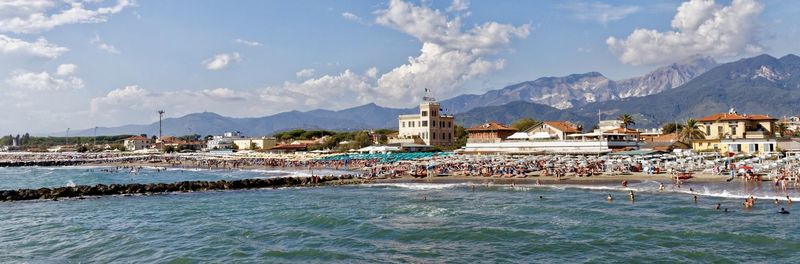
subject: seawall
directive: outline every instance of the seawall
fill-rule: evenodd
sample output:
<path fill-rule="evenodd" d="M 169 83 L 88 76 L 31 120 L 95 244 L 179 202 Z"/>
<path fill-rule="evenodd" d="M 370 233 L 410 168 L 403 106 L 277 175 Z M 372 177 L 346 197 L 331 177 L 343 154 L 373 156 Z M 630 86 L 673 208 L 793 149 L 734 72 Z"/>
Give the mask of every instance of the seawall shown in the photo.
<path fill-rule="evenodd" d="M 228 181 L 224 180 L 214 181 L 185 181 L 172 183 L 124 184 L 112 184 L 82 185 L 71 187 L 7 190 L 0 190 L 0 201 L 47 200 L 57 200 L 61 198 L 72 198 L 88 196 L 99 196 L 145 194 L 151 194 L 177 192 L 211 191 L 218 190 L 233 190 L 306 186 L 319 185 L 356 183 L 354 175 L 342 175 L 340 176 L 296 177 L 286 177 L 247 179 Z"/>

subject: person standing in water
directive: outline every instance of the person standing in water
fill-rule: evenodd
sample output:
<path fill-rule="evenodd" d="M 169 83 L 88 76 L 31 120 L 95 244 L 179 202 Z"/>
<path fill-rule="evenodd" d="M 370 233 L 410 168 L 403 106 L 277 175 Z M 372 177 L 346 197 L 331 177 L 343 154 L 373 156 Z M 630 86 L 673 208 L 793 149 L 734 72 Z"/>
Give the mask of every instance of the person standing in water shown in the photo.
<path fill-rule="evenodd" d="M 721 205 L 722 204 L 718 203 L 715 208 L 715 210 L 720 210 L 721 206 Z"/>
<path fill-rule="evenodd" d="M 665 188 L 663 183 L 659 183 L 659 187 L 658 190 L 660 191 L 664 191 Z"/>
<path fill-rule="evenodd" d="M 632 189 L 630 192 L 629 190 L 629 195 L 630 199 L 632 202 L 635 201 L 635 195 Z"/>
<path fill-rule="evenodd" d="M 693 198 L 694 203 L 697 204 L 698 200 L 698 199 L 697 195 L 694 195 Z"/>
<path fill-rule="evenodd" d="M 607 199 L 609 202 L 613 201 L 613 196 L 612 198 L 611 194 L 609 194 L 607 195 Z"/>

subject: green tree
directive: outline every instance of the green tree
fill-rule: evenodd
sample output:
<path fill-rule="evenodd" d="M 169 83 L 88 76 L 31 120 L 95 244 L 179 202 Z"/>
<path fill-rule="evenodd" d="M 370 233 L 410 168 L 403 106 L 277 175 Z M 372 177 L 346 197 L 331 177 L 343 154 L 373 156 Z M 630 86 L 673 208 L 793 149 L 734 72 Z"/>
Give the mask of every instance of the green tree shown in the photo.
<path fill-rule="evenodd" d="M 455 137 L 454 148 L 460 148 L 466 145 L 467 140 L 468 138 L 468 134 L 465 128 L 461 126 L 457 125 L 454 128 L 454 135 Z"/>
<path fill-rule="evenodd" d="M 784 123 L 779 123 L 776 127 L 776 129 L 780 137 L 784 137 L 788 129 L 788 126 Z"/>
<path fill-rule="evenodd" d="M 669 134 L 674 133 L 677 131 L 681 130 L 683 126 L 682 124 L 671 123 L 667 123 L 662 126 L 662 132 L 666 134 Z"/>
<path fill-rule="evenodd" d="M 700 129 L 698 125 L 696 120 L 692 119 L 688 119 L 685 125 L 683 125 L 678 134 L 678 139 L 683 142 L 687 143 L 691 143 L 694 139 L 701 139 L 706 138 L 704 134 Z"/>
<path fill-rule="evenodd" d="M 360 131 L 355 134 L 354 138 L 354 142 L 356 147 L 361 148 L 372 145 L 372 139 L 367 131 Z"/>
<path fill-rule="evenodd" d="M 623 114 L 618 117 L 619 122 L 620 121 L 622 122 L 623 128 L 628 129 L 628 127 L 636 124 L 634 118 L 628 114 Z"/>
<path fill-rule="evenodd" d="M 528 129 L 531 127 L 536 125 L 540 123 L 540 122 L 532 118 L 522 118 L 512 122 L 511 126 L 519 131 L 523 131 Z"/>

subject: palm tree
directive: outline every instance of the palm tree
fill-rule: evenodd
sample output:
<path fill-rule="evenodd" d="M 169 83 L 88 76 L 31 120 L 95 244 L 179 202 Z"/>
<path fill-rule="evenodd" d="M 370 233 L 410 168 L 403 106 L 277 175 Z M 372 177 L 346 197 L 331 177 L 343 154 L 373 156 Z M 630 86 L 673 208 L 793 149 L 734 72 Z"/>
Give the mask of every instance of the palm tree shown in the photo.
<path fill-rule="evenodd" d="M 635 125 L 635 121 L 634 121 L 633 117 L 628 114 L 623 114 L 618 117 L 618 120 L 622 122 L 623 128 L 627 129 L 629 125 Z"/>
<path fill-rule="evenodd" d="M 788 126 L 784 123 L 779 123 L 776 128 L 778 133 L 780 137 L 783 137 L 788 129 Z"/>
<path fill-rule="evenodd" d="M 701 139 L 706 138 L 704 134 L 700 129 L 698 125 L 696 120 L 692 119 L 688 119 L 685 125 L 682 126 L 678 133 L 678 137 L 681 142 L 690 143 L 696 139 Z"/>

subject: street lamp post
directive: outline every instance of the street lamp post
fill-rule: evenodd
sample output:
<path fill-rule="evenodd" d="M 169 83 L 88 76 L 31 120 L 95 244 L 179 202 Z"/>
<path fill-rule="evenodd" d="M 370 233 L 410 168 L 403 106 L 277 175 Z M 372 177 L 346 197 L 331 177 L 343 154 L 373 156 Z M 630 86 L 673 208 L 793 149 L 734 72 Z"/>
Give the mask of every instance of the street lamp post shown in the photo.
<path fill-rule="evenodd" d="M 162 119 L 163 115 L 165 112 L 164 110 L 160 110 L 158 111 L 159 117 L 159 139 L 161 142 L 160 150 L 163 154 L 164 150 L 164 143 L 162 137 Z"/>

